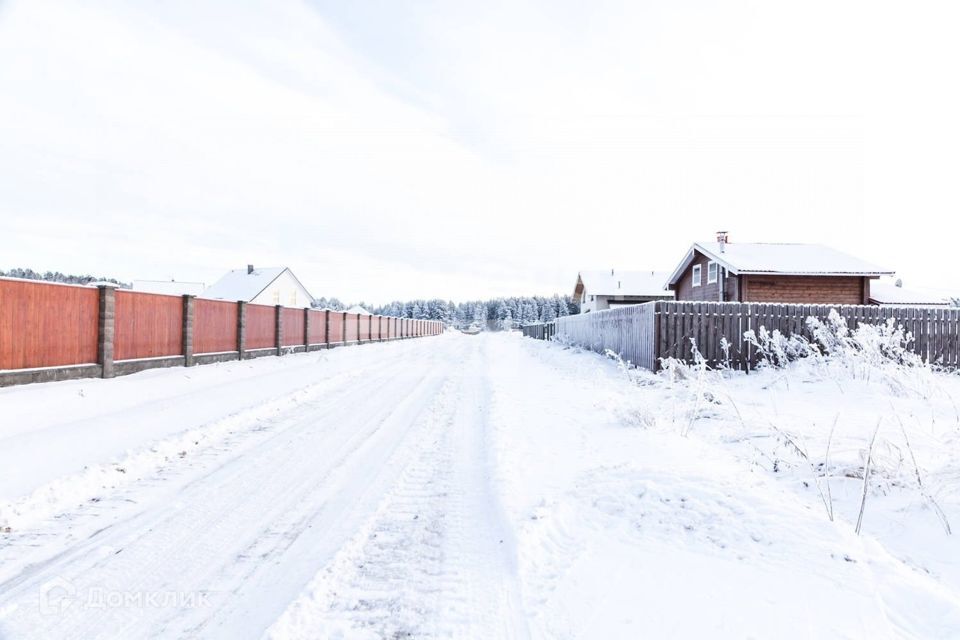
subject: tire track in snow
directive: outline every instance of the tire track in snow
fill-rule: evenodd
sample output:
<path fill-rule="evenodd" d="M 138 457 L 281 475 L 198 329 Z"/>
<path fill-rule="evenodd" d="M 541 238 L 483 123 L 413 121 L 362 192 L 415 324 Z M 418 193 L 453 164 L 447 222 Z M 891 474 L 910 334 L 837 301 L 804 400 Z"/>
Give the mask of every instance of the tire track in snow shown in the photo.
<path fill-rule="evenodd" d="M 404 470 L 398 483 L 383 501 L 373 518 L 314 580 L 304 594 L 292 604 L 267 634 L 273 638 L 312 638 L 363 634 L 378 638 L 524 637 L 528 634 L 520 614 L 512 540 L 508 539 L 489 480 L 487 454 L 486 393 L 480 341 L 475 341 L 469 358 L 438 396 L 419 437 L 419 450 Z"/>
<path fill-rule="evenodd" d="M 427 347 L 414 368 L 408 360 L 392 362 L 364 386 L 328 403 L 320 401 L 281 420 L 281 427 L 253 451 L 233 457 L 181 488 L 174 503 L 154 506 L 78 545 L 56 558 L 25 571 L 20 578 L 0 585 L 0 633 L 26 637 L 74 637 L 220 635 L 227 637 L 246 636 L 266 627 L 315 572 L 343 543 L 397 475 L 389 461 L 458 359 L 450 354 L 434 354 Z M 37 615 L 39 586 L 54 577 L 66 579 L 81 594 L 96 588 L 119 593 L 188 592 L 209 594 L 209 605 L 201 609 L 87 608 L 76 606 L 51 619 Z M 266 593 L 273 601 L 263 602 Z"/>

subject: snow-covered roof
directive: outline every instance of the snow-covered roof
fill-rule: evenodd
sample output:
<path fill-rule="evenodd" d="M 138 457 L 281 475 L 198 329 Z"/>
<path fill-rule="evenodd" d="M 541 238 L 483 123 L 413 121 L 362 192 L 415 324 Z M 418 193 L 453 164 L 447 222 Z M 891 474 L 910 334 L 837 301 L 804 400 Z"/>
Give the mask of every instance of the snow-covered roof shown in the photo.
<path fill-rule="evenodd" d="M 355 305 L 346 310 L 346 312 L 351 314 L 366 315 L 374 315 L 360 305 Z"/>
<path fill-rule="evenodd" d="M 695 251 L 700 252 L 735 274 L 763 274 L 841 276 L 845 275 L 868 276 L 892 275 L 895 271 L 872 264 L 850 255 L 819 244 L 783 243 L 727 243 L 722 246 L 716 242 L 697 242 L 692 245 L 684 259 L 669 278 L 668 284 L 675 284 L 693 260 Z"/>
<path fill-rule="evenodd" d="M 872 282 L 870 288 L 870 301 L 876 304 L 893 305 L 941 305 L 945 306 L 949 304 L 948 296 L 920 290 L 905 289 L 890 282 Z"/>
<path fill-rule="evenodd" d="M 282 274 L 288 268 L 284 267 L 273 267 L 269 268 L 256 268 L 250 273 L 247 268 L 231 270 L 218 281 L 203 291 L 200 297 L 204 298 L 237 301 L 250 301 L 260 293 Z"/>
<path fill-rule="evenodd" d="M 134 280 L 132 287 L 133 291 L 173 295 L 199 295 L 203 293 L 205 289 L 204 283 L 196 282 L 187 282 L 171 280 Z"/>
<path fill-rule="evenodd" d="M 578 297 L 583 287 L 592 295 L 613 296 L 611 295 L 629 296 L 670 297 L 670 293 L 664 291 L 664 286 L 669 273 L 653 271 L 622 271 L 614 269 L 609 270 L 581 271 L 578 275 L 578 281 L 575 290 L 574 297 Z"/>

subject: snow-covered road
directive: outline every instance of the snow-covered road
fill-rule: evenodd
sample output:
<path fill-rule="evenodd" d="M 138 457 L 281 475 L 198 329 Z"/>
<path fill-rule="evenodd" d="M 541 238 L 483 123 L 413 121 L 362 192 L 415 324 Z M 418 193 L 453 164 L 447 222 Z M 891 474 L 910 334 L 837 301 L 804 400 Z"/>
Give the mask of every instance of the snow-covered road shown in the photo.
<path fill-rule="evenodd" d="M 960 520 L 960 376 L 925 371 L 853 373 L 807 365 L 752 374 L 676 372 L 674 377 L 626 371 L 602 356 L 509 334 L 454 335 L 184 369 L 155 370 L 111 380 L 86 380 L 0 389 L 0 640 L 27 638 L 519 638 L 753 637 L 928 638 L 960 635 L 960 548 L 948 530 Z M 880 423 L 862 535 L 853 532 L 862 498 L 864 446 Z"/>
<path fill-rule="evenodd" d="M 515 580 L 513 549 L 488 477 L 485 364 L 481 341 L 444 338 L 295 357 L 321 369 L 324 359 L 349 359 L 355 366 L 317 382 L 264 417 L 255 404 L 232 416 L 232 429 L 215 444 L 160 462 L 140 479 L 105 491 L 99 486 L 82 506 L 61 511 L 53 521 L 0 542 L 0 637 L 258 637 L 272 625 L 275 636 L 328 637 L 338 628 L 363 627 L 375 636 L 516 637 L 524 635 Z M 133 404 L 126 413 L 136 417 L 139 408 Z M 269 372 L 260 383 L 272 387 Z"/>

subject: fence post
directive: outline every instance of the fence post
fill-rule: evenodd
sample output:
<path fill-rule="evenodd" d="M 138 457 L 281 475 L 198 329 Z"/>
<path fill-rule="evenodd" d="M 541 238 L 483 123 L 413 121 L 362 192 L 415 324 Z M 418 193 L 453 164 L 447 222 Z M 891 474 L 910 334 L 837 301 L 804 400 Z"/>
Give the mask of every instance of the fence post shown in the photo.
<path fill-rule="evenodd" d="M 184 358 L 184 366 L 189 367 L 195 364 L 194 360 L 193 337 L 194 325 L 195 295 L 185 294 L 183 298 L 182 337 L 182 347 Z"/>
<path fill-rule="evenodd" d="M 309 351 L 310 339 L 310 316 L 309 312 L 310 308 L 306 307 L 304 310 L 304 350 L 305 352 Z"/>
<path fill-rule="evenodd" d="M 279 304 L 275 306 L 275 339 L 276 355 L 280 356 L 283 355 L 282 346 L 283 317 L 282 313 L 283 307 Z"/>
<path fill-rule="evenodd" d="M 115 326 L 115 285 L 98 285 L 99 293 L 98 322 L 98 362 L 102 368 L 102 378 L 114 378 L 114 348 Z"/>
<path fill-rule="evenodd" d="M 243 301 L 238 301 L 237 324 L 237 340 L 238 360 L 242 360 L 245 354 L 246 340 L 246 318 L 247 302 Z"/>
<path fill-rule="evenodd" d="M 325 327 L 324 334 L 324 341 L 328 350 L 330 347 L 330 313 L 329 309 L 324 309 L 324 323 Z"/>

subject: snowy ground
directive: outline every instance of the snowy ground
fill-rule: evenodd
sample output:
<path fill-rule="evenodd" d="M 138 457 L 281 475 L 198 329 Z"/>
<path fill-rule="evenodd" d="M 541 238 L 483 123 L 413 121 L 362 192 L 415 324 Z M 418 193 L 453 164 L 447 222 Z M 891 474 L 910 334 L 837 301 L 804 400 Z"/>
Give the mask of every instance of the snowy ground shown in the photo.
<path fill-rule="evenodd" d="M 603 357 L 513 335 L 448 336 L 185 369 L 157 370 L 107 381 L 89 380 L 0 389 L 0 638 L 118 637 L 315 638 L 960 637 L 960 548 L 947 526 L 960 527 L 960 377 L 941 373 L 902 377 L 799 366 L 747 376 L 680 371 L 687 379 L 625 372 Z M 854 531 L 860 509 L 865 451 L 879 422 L 861 534 Z"/>

